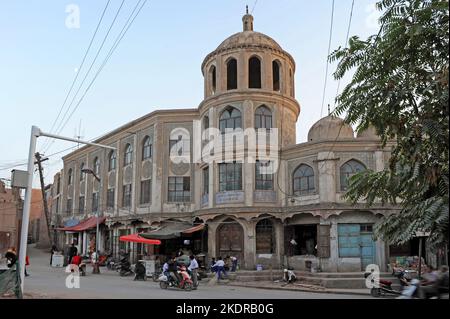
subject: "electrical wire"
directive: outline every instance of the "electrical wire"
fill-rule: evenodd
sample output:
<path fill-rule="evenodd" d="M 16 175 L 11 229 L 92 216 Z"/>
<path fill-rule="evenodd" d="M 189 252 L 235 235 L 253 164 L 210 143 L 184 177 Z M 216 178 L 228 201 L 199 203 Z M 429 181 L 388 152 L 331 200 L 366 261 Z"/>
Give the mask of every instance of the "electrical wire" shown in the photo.
<path fill-rule="evenodd" d="M 329 62 L 328 58 L 330 54 L 331 47 L 331 43 L 333 31 L 334 12 L 335 6 L 335 2 L 336 1 L 332 0 L 332 6 L 331 19 L 329 35 L 328 48 L 326 60 L 326 67 L 324 83 L 324 84 L 321 107 L 321 113 L 320 117 L 322 118 L 323 112 L 323 108 L 325 99 L 325 95 L 326 91 L 328 74 Z"/>

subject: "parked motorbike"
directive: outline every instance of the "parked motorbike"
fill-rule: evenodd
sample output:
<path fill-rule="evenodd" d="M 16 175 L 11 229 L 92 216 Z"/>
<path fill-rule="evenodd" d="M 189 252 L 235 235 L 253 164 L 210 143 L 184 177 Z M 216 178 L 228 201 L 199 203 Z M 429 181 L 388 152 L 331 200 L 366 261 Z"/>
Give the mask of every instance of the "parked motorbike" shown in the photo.
<path fill-rule="evenodd" d="M 126 254 L 121 258 L 120 263 L 117 267 L 117 271 L 119 272 L 120 276 L 124 276 L 131 275 L 133 272 L 131 268 L 131 264 L 129 260 L 128 254 Z"/>
<path fill-rule="evenodd" d="M 190 275 L 188 274 L 186 266 L 183 265 L 179 266 L 178 265 L 178 269 L 177 273 L 182 277 L 181 282 L 177 276 L 167 276 L 163 274 L 159 277 L 160 284 L 160 288 L 162 289 L 166 289 L 170 287 L 172 287 L 185 290 L 187 291 L 191 291 L 193 287 L 193 282 L 191 279 Z"/>

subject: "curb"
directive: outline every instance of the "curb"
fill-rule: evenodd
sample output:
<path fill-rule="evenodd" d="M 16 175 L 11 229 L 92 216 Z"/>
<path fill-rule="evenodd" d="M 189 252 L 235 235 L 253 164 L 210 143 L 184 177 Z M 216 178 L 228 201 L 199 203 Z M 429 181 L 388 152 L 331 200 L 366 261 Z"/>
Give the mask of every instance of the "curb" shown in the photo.
<path fill-rule="evenodd" d="M 298 291 L 316 293 L 317 293 L 340 294 L 366 296 L 371 294 L 369 293 L 365 293 L 354 291 L 345 291 L 337 290 L 337 291 L 329 289 L 319 290 L 315 290 L 303 288 L 284 288 L 280 287 L 258 286 L 252 286 L 240 284 L 229 284 L 229 286 L 233 286 L 251 288 L 262 289 L 271 290 L 292 291 Z"/>

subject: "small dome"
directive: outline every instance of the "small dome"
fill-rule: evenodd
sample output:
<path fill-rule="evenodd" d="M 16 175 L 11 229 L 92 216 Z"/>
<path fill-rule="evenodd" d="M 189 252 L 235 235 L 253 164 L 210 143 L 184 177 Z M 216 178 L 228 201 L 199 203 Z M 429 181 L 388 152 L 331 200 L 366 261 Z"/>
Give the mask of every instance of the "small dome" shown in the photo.
<path fill-rule="evenodd" d="M 314 142 L 322 140 L 335 140 L 339 133 L 339 139 L 350 139 L 354 138 L 354 132 L 351 126 L 347 124 L 340 118 L 330 115 L 323 118 L 316 122 L 311 128 L 308 133 L 308 142 Z"/>
<path fill-rule="evenodd" d="M 376 132 L 375 128 L 371 125 L 367 128 L 367 129 L 357 133 L 357 138 L 372 139 L 379 139 L 379 137 Z"/>
<path fill-rule="evenodd" d="M 235 34 L 231 36 L 226 39 L 218 46 L 216 50 L 220 50 L 225 49 L 242 46 L 242 45 L 257 46 L 263 46 L 273 48 L 277 50 L 282 50 L 281 46 L 274 40 L 270 37 L 262 33 L 253 31 L 243 31 Z"/>

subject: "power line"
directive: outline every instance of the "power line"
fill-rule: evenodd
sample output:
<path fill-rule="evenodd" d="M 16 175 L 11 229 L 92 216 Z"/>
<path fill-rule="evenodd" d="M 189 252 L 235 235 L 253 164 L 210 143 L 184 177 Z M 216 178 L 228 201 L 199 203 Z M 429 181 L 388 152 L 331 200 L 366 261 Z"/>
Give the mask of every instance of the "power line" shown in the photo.
<path fill-rule="evenodd" d="M 99 21 L 97 25 L 93 35 L 87 48 L 80 65 L 77 70 L 76 74 L 73 80 L 69 90 L 67 93 L 63 103 L 60 108 L 57 116 L 51 127 L 50 131 L 49 132 L 51 133 L 55 127 L 56 124 L 60 116 L 70 94 L 77 80 L 85 61 L 93 42 L 100 26 L 106 11 L 109 5 L 110 1 L 111 0 L 108 0 L 105 6 Z M 51 141 L 48 138 L 46 142 Z M 42 147 L 45 149 L 46 145 Z"/>
<path fill-rule="evenodd" d="M 253 14 L 253 10 L 254 11 L 256 6 L 258 2 L 258 0 L 255 0 L 255 2 L 251 11 L 250 14 Z"/>
<path fill-rule="evenodd" d="M 325 75 L 323 92 L 321 108 L 321 113 L 320 117 L 322 118 L 323 112 L 323 108 L 325 99 L 325 95 L 327 83 L 328 73 L 329 62 L 328 58 L 330 54 L 333 29 L 334 14 L 335 2 L 336 1 L 332 0 L 332 6 L 331 19 L 329 35 L 328 47 L 328 51 L 326 59 L 326 70 Z"/>

